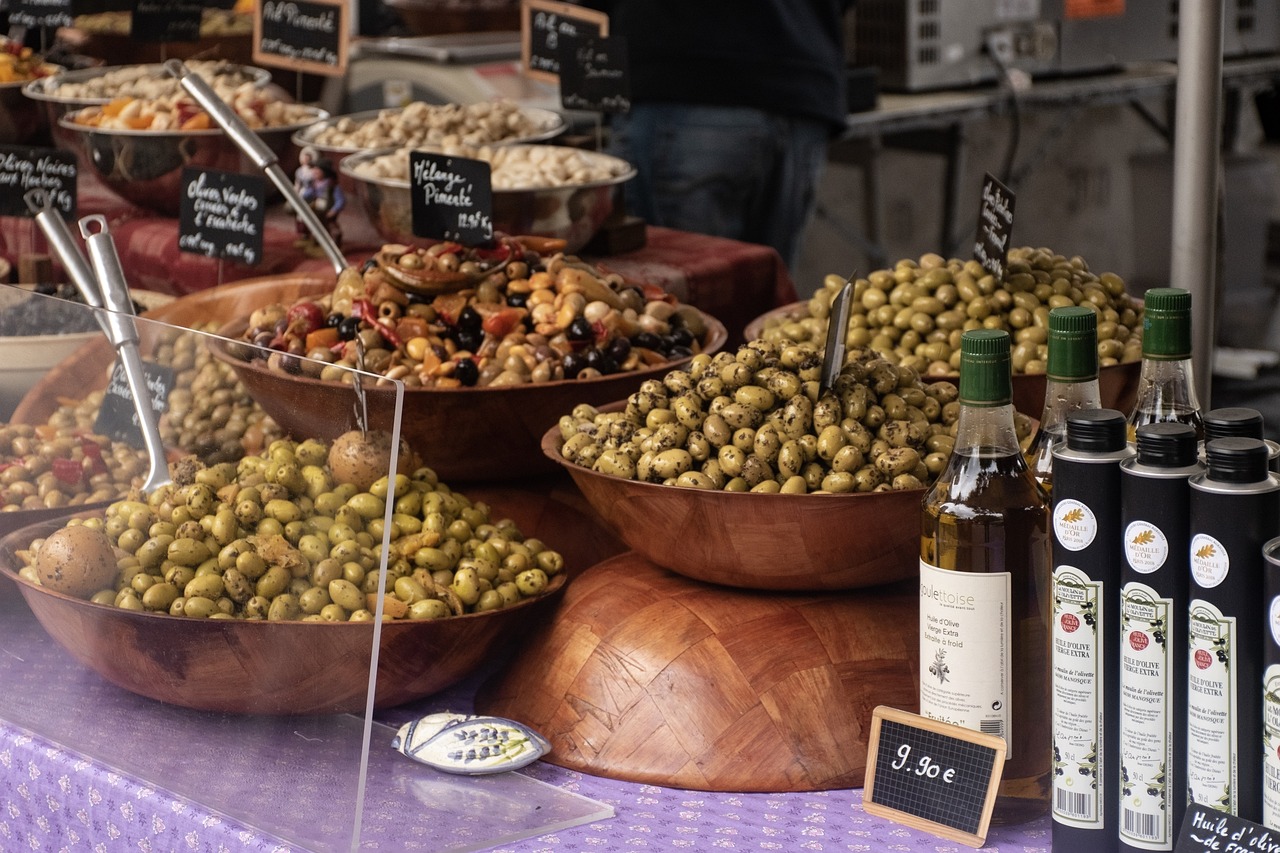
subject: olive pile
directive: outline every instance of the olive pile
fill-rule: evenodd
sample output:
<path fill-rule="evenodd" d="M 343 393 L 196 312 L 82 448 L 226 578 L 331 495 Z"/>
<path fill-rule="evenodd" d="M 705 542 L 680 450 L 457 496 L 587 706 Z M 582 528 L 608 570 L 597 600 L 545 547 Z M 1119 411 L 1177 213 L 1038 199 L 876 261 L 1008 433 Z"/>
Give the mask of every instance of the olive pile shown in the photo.
<path fill-rule="evenodd" d="M 34 426 L 22 424 L 0 424 L 0 512 L 47 509 L 113 500 L 139 484 L 148 471 L 146 457 L 127 444 L 117 443 L 75 427 Z"/>
<path fill-rule="evenodd" d="M 98 327 L 95 316 L 89 309 L 72 310 L 52 300 L 35 298 L 26 298 L 16 304 L 8 305 L 0 313 L 0 337 L 80 333 L 97 331 Z M 35 293 L 83 305 L 83 299 L 73 285 L 42 283 L 33 287 Z M 134 302 L 135 311 L 139 313 L 145 309 Z"/>
<path fill-rule="evenodd" d="M 353 484 L 336 482 L 327 463 L 330 448 L 315 439 L 298 442 L 281 439 L 259 455 L 205 467 L 197 463 L 175 466 L 175 482 L 143 498 L 137 494 L 111 505 L 102 518 L 72 521 L 101 530 L 119 568 L 114 587 L 96 592 L 91 601 L 122 608 L 190 617 L 344 622 L 372 620 L 380 592 L 386 619 L 428 619 L 499 609 L 543 592 L 563 566 L 563 558 L 536 539 L 525 539 L 510 519 L 491 522 L 488 507 L 451 491 L 427 468 L 418 468 L 411 476 L 397 475 L 386 588 L 380 590 L 378 568 L 389 479 L 384 475 L 362 492 Z M 57 533 L 21 552 L 27 564 L 19 574 L 37 584 L 41 547 Z"/>
<path fill-rule="evenodd" d="M 1098 315 L 1098 352 L 1100 366 L 1141 360 L 1141 306 L 1127 297 L 1123 280 L 1111 272 L 1095 276 L 1080 257 L 1068 258 L 1045 249 L 1023 247 L 1010 250 L 1003 284 L 999 284 L 976 261 L 948 260 L 934 253 L 899 261 L 893 269 L 879 270 L 855 281 L 846 343 L 851 347 L 869 347 L 926 376 L 958 374 L 961 336 L 965 330 L 981 328 L 1005 329 L 1013 336 L 1012 366 L 1015 373 L 1044 373 L 1046 364 L 1048 315 L 1050 308 L 1077 305 L 1094 308 Z M 767 340 L 822 341 L 825 337 L 832 301 L 846 280 L 831 274 L 808 303 L 806 316 L 769 319 L 762 333 Z"/>
<path fill-rule="evenodd" d="M 794 494 L 868 492 L 922 488 L 943 470 L 954 443 L 954 428 L 959 412 L 957 387 L 947 382 L 923 383 L 914 369 L 898 366 L 868 349 L 851 350 L 831 391 L 821 395 L 818 380 L 823 360 L 814 344 L 756 340 L 731 353 L 694 356 L 687 370 L 673 370 L 661 380 L 648 380 L 629 397 L 623 411 L 603 413 L 584 403 L 559 420 L 563 459 L 607 475 L 693 488 Z M 1020 418 L 1019 435 L 1029 434 L 1029 421 Z"/>

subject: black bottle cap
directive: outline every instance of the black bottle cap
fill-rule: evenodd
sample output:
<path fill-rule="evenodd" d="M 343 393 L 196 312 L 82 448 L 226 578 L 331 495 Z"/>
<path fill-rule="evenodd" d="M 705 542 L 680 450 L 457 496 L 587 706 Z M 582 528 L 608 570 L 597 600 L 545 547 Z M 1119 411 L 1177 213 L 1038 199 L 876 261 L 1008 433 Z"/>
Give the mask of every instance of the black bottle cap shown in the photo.
<path fill-rule="evenodd" d="M 1203 416 L 1205 436 L 1206 441 L 1229 437 L 1247 437 L 1260 439 L 1264 437 L 1264 418 L 1256 409 L 1245 407 L 1225 407 L 1211 410 Z"/>
<path fill-rule="evenodd" d="M 1116 452 L 1124 449 L 1127 442 L 1127 420 L 1121 412 L 1111 409 L 1080 410 L 1069 415 L 1067 423 L 1067 445 L 1069 449 L 1087 452 Z"/>
<path fill-rule="evenodd" d="M 1267 480 L 1269 475 L 1269 449 L 1261 439 L 1242 437 L 1228 437 L 1208 441 L 1206 447 L 1208 465 L 1207 478 L 1219 482 L 1242 483 L 1253 483 Z"/>
<path fill-rule="evenodd" d="M 1196 463 L 1198 456 L 1198 442 L 1196 430 L 1191 425 L 1174 422 L 1161 422 L 1139 426 L 1136 431 L 1138 460 L 1140 464 L 1162 467 L 1186 467 Z"/>

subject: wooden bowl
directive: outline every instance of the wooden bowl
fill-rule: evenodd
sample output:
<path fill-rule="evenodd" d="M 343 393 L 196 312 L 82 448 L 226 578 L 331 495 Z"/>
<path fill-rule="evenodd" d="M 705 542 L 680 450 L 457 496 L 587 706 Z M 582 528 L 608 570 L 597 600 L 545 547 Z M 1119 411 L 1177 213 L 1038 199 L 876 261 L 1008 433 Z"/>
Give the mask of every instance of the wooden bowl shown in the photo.
<path fill-rule="evenodd" d="M 0 540 L 0 573 L 14 581 L 41 625 L 72 657 L 122 689 L 162 702 L 200 710 L 227 713 L 278 714 L 364 713 L 372 640 L 371 623 L 318 623 L 188 619 L 99 605 L 29 583 L 16 573 L 22 564 L 15 552 L 62 526 L 60 521 L 25 527 Z M 383 622 L 374 707 L 390 707 L 433 694 L 458 682 L 549 614 L 568 580 L 563 572 L 555 577 L 546 594 L 505 609 L 438 620 Z"/>
<path fill-rule="evenodd" d="M 601 405 L 630 395 L 647 379 L 658 378 L 689 361 L 680 359 L 640 370 L 585 379 L 573 379 L 495 388 L 413 388 L 405 390 L 400 434 L 444 482 L 506 480 L 553 471 L 556 466 L 538 451 L 543 433 L 578 403 Z M 234 345 L 223 342 L 210 344 L 213 355 L 231 365 L 250 394 L 288 434 L 330 440 L 354 427 L 347 414 L 353 411 L 354 395 L 349 385 L 270 370 L 262 360 L 246 361 L 236 355 Z M 390 429 L 394 395 L 392 388 L 372 386 L 365 388 L 372 429 Z M 712 353 L 722 347 L 728 336 L 723 324 L 703 313 L 708 328 L 702 351 Z M 243 318 L 226 325 L 219 333 L 223 338 L 238 339 L 248 324 Z"/>
<path fill-rule="evenodd" d="M 843 594 L 804 595 L 752 592 L 709 586 L 674 575 L 631 553 L 611 559 L 574 578 L 555 617 L 526 639 L 514 664 L 484 686 L 475 701 L 479 712 L 517 718 L 543 733 L 554 745 L 549 762 L 586 773 L 640 783 L 709 791 L 772 792 L 860 787 L 864 777 L 871 712 L 879 703 L 914 711 L 918 701 L 918 591 L 913 583 Z"/>
<path fill-rule="evenodd" d="M 690 578 L 722 585 L 759 590 L 847 590 L 899 581 L 916 575 L 918 569 L 921 503 L 926 489 L 870 493 L 806 495 L 758 494 L 669 486 L 609 476 L 566 461 L 559 452 L 562 441 L 558 425 L 545 432 L 541 444 L 544 455 L 567 470 L 592 508 L 627 546 L 656 564 Z"/>
<path fill-rule="evenodd" d="M 1136 403 L 1141 363 L 1135 361 L 1104 367 L 1099 370 L 1099 379 L 1102 407 L 1129 413 Z M 1015 373 L 1012 377 L 1015 410 L 1036 417 L 1043 413 L 1046 378 L 1044 374 Z M 808 301 L 800 301 L 776 308 L 755 318 L 744 328 L 744 338 L 748 341 L 760 338 L 769 321 L 809 316 Z M 958 384 L 958 373 L 939 376 L 922 376 L 925 381 L 945 380 Z"/>

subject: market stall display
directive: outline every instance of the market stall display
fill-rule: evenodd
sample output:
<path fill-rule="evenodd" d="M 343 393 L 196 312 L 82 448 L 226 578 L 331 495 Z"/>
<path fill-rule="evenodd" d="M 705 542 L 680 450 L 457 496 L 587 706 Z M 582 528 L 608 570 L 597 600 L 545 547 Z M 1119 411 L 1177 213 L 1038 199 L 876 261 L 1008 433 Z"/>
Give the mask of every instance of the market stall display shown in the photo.
<path fill-rule="evenodd" d="M 49 128 L 44 109 L 23 96 L 23 88 L 31 81 L 45 78 L 62 70 L 60 66 L 46 62 L 30 48 L 4 37 L 0 37 L 0 144 L 23 144 L 39 142 Z"/>

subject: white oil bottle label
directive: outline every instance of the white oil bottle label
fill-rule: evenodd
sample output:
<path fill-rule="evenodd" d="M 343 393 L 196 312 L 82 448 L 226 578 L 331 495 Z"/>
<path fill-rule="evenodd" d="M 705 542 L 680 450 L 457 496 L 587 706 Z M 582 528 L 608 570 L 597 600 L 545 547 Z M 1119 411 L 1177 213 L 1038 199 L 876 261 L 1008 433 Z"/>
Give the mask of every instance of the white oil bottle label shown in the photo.
<path fill-rule="evenodd" d="M 1052 661 L 1053 695 L 1052 711 L 1053 751 L 1053 816 L 1058 823 L 1090 829 L 1103 829 L 1102 803 L 1106 793 L 1105 779 L 1115 773 L 1115 768 L 1104 768 L 1104 773 L 1099 772 L 1098 760 L 1104 746 L 1100 686 L 1103 682 L 1105 665 L 1099 641 L 1099 632 L 1110 630 L 1102 621 L 1102 583 L 1094 581 L 1080 569 L 1065 565 L 1055 567 Z"/>
<path fill-rule="evenodd" d="M 1096 537 L 1098 528 L 1096 516 L 1088 505 L 1075 499 L 1061 499 L 1054 506 L 1053 522 L 1055 535 L 1059 544 L 1071 551 L 1080 551 L 1091 545 Z"/>
<path fill-rule="evenodd" d="M 1263 681 L 1263 801 L 1262 823 L 1268 828 L 1280 832 L 1280 665 L 1271 665 L 1265 671 Z M 1271 611 L 1275 612 L 1275 601 Z"/>
<path fill-rule="evenodd" d="M 1126 528 L 1123 539 L 1124 554 L 1129 564 L 1136 572 L 1148 574 L 1159 569 L 1167 560 L 1169 548 L 1167 538 L 1161 529 L 1147 521 L 1139 520 L 1130 523 Z"/>
<path fill-rule="evenodd" d="M 1193 802 L 1238 815 L 1239 799 L 1237 769 L 1239 760 L 1235 719 L 1237 695 L 1235 676 L 1235 618 L 1224 616 L 1216 606 L 1202 599 L 1193 599 L 1189 606 L 1188 713 L 1188 745 L 1187 768 L 1189 797 Z"/>
<path fill-rule="evenodd" d="M 920 561 L 920 643 L 921 665 L 920 712 L 923 716 L 1005 738 L 1008 749 L 1006 760 L 1013 758 L 1010 719 L 1012 645 L 1010 620 L 1011 598 L 1011 573 L 973 573 L 943 570 Z"/>
<path fill-rule="evenodd" d="M 1119 745 L 1120 761 L 1120 835 L 1129 846 L 1141 849 L 1170 851 L 1176 829 L 1173 825 L 1167 769 L 1174 766 L 1173 746 L 1174 722 L 1171 706 L 1174 686 L 1169 637 L 1177 626 L 1172 620 L 1173 602 L 1145 584 L 1131 582 L 1121 589 Z"/>

